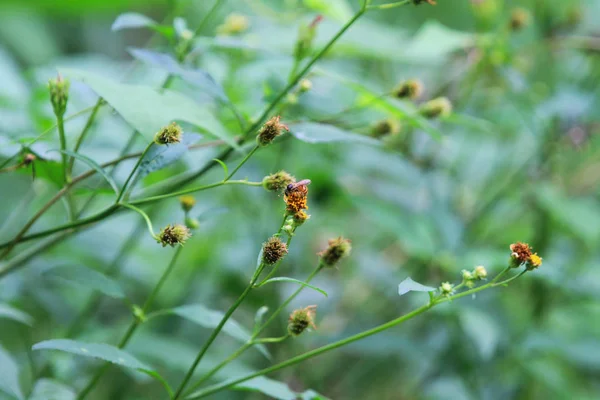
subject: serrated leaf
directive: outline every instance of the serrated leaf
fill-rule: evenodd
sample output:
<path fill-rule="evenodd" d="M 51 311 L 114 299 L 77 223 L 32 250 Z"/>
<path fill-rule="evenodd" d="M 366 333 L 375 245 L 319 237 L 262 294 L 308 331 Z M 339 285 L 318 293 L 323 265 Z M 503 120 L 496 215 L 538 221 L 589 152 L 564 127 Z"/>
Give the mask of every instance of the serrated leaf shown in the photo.
<path fill-rule="evenodd" d="M 37 381 L 28 400 L 75 400 L 76 394 L 73 389 L 55 380 L 43 378 Z"/>
<path fill-rule="evenodd" d="M 189 83 L 197 87 L 206 91 L 210 95 L 221 101 L 229 103 L 229 100 L 222 87 L 214 79 L 209 73 L 200 69 L 189 70 L 181 66 L 171 55 L 144 49 L 132 48 L 127 50 L 133 57 L 148 64 L 161 68 L 170 73 L 179 77 Z"/>
<path fill-rule="evenodd" d="M 206 109 L 191 99 L 176 91 L 165 89 L 158 89 L 147 86 L 127 84 L 123 84 L 90 72 L 71 69 L 62 69 L 61 73 L 69 78 L 79 80 L 91 87 L 94 91 L 112 106 L 123 118 L 129 124 L 143 135 L 149 142 L 153 140 L 155 134 L 158 130 L 174 121 L 183 121 L 194 125 L 208 134 L 223 140 L 234 148 L 239 149 L 239 145 L 214 116 Z"/>
<path fill-rule="evenodd" d="M 262 286 L 268 283 L 275 282 L 290 282 L 299 284 L 303 286 L 308 287 L 322 294 L 326 297 L 328 297 L 328 294 L 323 290 L 315 286 L 309 284 L 303 281 L 297 279 L 286 277 L 277 277 L 269 279 L 268 280 L 264 282 L 259 286 Z"/>
<path fill-rule="evenodd" d="M 0 303 L 0 318 L 5 318 L 20 322 L 26 325 L 32 326 L 34 321 L 32 317 L 26 313 L 5 303 Z"/>
<path fill-rule="evenodd" d="M 111 31 L 116 31 L 124 29 L 130 29 L 146 27 L 151 28 L 155 27 L 159 25 L 157 22 L 146 16 L 138 13 L 129 12 L 119 15 L 113 23 L 111 27 Z"/>
<path fill-rule="evenodd" d="M 168 310 L 159 312 L 162 313 L 171 313 L 179 316 L 206 328 L 214 328 L 218 326 L 224 315 L 222 312 L 209 309 L 200 304 L 191 304 L 178 307 Z M 245 344 L 251 337 L 250 333 L 237 322 L 230 318 L 223 327 L 223 332 L 236 339 Z M 263 345 L 256 346 L 265 357 L 270 358 L 270 354 Z"/>
<path fill-rule="evenodd" d="M 346 131 L 331 125 L 316 123 L 307 122 L 303 123 L 297 124 L 290 126 L 290 133 L 296 138 L 304 142 L 313 144 L 341 142 L 366 144 L 376 146 L 382 146 L 381 142 L 372 138 Z"/>
<path fill-rule="evenodd" d="M 409 277 L 408 277 L 399 284 L 398 289 L 398 294 L 401 296 L 407 293 L 412 291 L 427 292 L 432 292 L 436 290 L 435 288 L 423 285 L 419 283 L 414 281 Z"/>
<path fill-rule="evenodd" d="M 262 376 L 260 376 L 238 384 L 233 388 L 237 390 L 244 390 L 260 392 L 271 398 L 279 400 L 296 400 L 300 399 L 305 400 L 314 400 L 321 399 L 325 400 L 328 399 L 312 390 L 308 390 L 304 392 L 296 392 L 290 389 L 288 385 L 282 382 L 278 381 Z"/>
<path fill-rule="evenodd" d="M 87 164 L 90 167 L 100 174 L 109 184 L 114 191 L 118 197 L 119 191 L 118 186 L 111 176 L 103 169 L 100 165 L 90 158 L 79 153 L 74 152 L 69 150 L 56 150 L 68 155 Z"/>
<path fill-rule="evenodd" d="M 89 343 L 77 341 L 69 339 L 54 339 L 37 343 L 31 348 L 34 350 L 58 350 L 78 355 L 99 359 L 128 368 L 144 371 L 153 371 L 150 367 L 137 359 L 126 351 L 110 345 L 102 343 Z"/>
<path fill-rule="evenodd" d="M 0 345 L 0 390 L 1 390 L 12 395 L 18 399 L 24 399 L 24 396 L 19 384 L 19 370 L 18 365 L 9 352 Z"/>
<path fill-rule="evenodd" d="M 103 274 L 95 270 L 80 266 L 73 266 L 67 265 L 53 268 L 45 273 L 44 276 L 53 279 L 55 279 L 73 284 L 85 288 L 97 291 L 114 298 L 124 298 L 125 294 L 118 283 L 107 277 Z"/>

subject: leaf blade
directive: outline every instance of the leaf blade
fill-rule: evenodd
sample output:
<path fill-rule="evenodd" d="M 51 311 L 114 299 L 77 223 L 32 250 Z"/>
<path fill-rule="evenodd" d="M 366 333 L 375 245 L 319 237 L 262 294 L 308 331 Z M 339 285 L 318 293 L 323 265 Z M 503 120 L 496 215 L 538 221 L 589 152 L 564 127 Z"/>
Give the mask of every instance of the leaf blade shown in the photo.
<path fill-rule="evenodd" d="M 5 318 L 20 322 L 26 325 L 31 326 L 33 325 L 33 318 L 28 314 L 8 304 L 4 303 L 0 303 L 0 318 Z"/>
<path fill-rule="evenodd" d="M 116 183 L 112 177 L 96 162 L 90 158 L 79 153 L 74 152 L 69 150 L 57 150 L 67 155 L 83 162 L 100 174 L 109 184 L 114 191 L 117 197 L 119 193 L 119 189 Z"/>
<path fill-rule="evenodd" d="M 261 284 L 260 286 L 262 286 L 268 283 L 273 282 L 290 282 L 299 284 L 305 287 L 311 288 L 312 289 L 322 294 L 326 297 L 328 297 L 328 293 L 323 290 L 313 285 L 309 284 L 306 282 L 296 279 L 288 277 L 274 277 L 276 278 L 271 278 Z"/>
<path fill-rule="evenodd" d="M 85 267 L 78 267 L 71 265 L 54 267 L 43 275 L 53 279 L 63 281 L 82 287 L 91 289 L 102 293 L 113 298 L 121 299 L 126 297 L 124 292 L 118 283 L 99 272 Z"/>
<path fill-rule="evenodd" d="M 409 277 L 401 282 L 398 286 L 398 294 L 401 296 L 407 293 L 412 291 L 427 292 L 432 292 L 436 290 L 435 288 L 424 285 L 414 281 Z"/>
<path fill-rule="evenodd" d="M 9 352 L 0 345 L 0 390 L 13 395 L 20 400 L 24 399 L 24 396 L 19 384 L 19 370 L 18 365 Z"/>

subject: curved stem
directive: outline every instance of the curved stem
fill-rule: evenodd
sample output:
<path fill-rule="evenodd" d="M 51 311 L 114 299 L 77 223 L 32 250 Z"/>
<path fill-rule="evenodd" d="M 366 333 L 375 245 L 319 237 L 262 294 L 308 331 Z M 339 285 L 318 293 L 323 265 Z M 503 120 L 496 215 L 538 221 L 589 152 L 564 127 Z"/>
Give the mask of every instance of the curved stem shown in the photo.
<path fill-rule="evenodd" d="M 231 173 L 226 177 L 224 181 L 227 181 L 232 178 L 239 169 L 244 165 L 246 161 L 248 161 L 251 156 L 259 149 L 259 146 L 257 145 L 245 156 Z"/>
<path fill-rule="evenodd" d="M 116 203 L 118 203 L 122 199 L 126 192 L 129 184 L 136 172 L 148 151 L 149 151 L 154 144 L 154 142 L 150 142 L 144 150 L 138 160 L 122 187 L 122 188 L 117 198 Z"/>
<path fill-rule="evenodd" d="M 122 203 L 121 204 L 122 206 L 133 210 L 140 214 L 144 219 L 146 223 L 147 227 L 148 230 L 151 236 L 155 239 L 157 239 L 152 223 L 148 215 L 142 210 L 130 204 Z"/>

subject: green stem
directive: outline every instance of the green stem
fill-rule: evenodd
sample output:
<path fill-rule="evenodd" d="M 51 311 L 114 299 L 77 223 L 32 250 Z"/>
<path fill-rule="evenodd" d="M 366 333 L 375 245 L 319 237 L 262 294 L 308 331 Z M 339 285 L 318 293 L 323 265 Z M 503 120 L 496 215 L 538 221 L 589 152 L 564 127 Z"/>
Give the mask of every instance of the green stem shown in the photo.
<path fill-rule="evenodd" d="M 62 166 L 63 178 L 63 182 L 64 186 L 68 185 L 69 181 L 68 162 L 68 156 L 63 151 L 67 150 L 66 137 L 64 127 L 64 121 L 63 116 L 57 115 L 57 124 L 59 135 L 60 144 L 61 152 Z"/>
<path fill-rule="evenodd" d="M 124 207 L 128 208 L 135 211 L 141 215 L 144 219 L 146 223 L 147 227 L 148 230 L 151 236 L 155 239 L 157 239 L 152 223 L 148 215 L 142 210 L 130 204 L 122 203 L 121 205 Z"/>
<path fill-rule="evenodd" d="M 232 178 L 235 174 L 250 158 L 259 148 L 258 144 L 245 156 L 229 175 L 225 178 L 225 182 Z"/>
<path fill-rule="evenodd" d="M 369 6 L 368 5 L 367 10 L 382 10 L 394 8 L 406 5 L 412 2 L 412 0 L 406 0 L 394 3 L 390 3 L 379 5 L 375 5 Z"/>
<path fill-rule="evenodd" d="M 86 137 L 95 119 L 97 114 L 103 103 L 103 99 L 99 98 L 93 108 L 91 113 L 86 122 L 86 123 L 79 136 L 74 147 L 73 152 L 77 153 Z M 71 157 L 69 162 L 68 173 L 71 174 L 74 166 L 75 158 Z"/>
<path fill-rule="evenodd" d="M 146 314 L 152 305 L 156 296 L 173 270 L 177 260 L 183 247 L 178 247 L 175 252 L 169 264 L 163 273 L 146 300 L 142 308 L 142 315 Z M 85 388 L 80 393 L 77 398 L 77 400 L 82 400 L 86 397 L 101 378 L 108 370 L 113 365 L 108 363 L 99 370 Z M 124 348 L 130 340 L 139 326 L 143 323 L 143 321 L 135 317 L 134 318 L 127 330 L 119 342 L 117 348 Z"/>
<path fill-rule="evenodd" d="M 213 19 L 213 18 L 218 10 L 218 8 L 224 4 L 226 2 L 223 0 L 216 0 L 214 4 L 195 30 L 194 32 L 194 36 L 198 35 L 202 30 L 208 21 L 214 20 Z"/>
<path fill-rule="evenodd" d="M 504 284 L 504 282 L 498 283 L 491 282 L 478 288 L 471 289 L 462 293 L 447 297 L 442 298 L 432 303 L 426 304 L 402 316 L 388 322 L 352 336 L 318 348 L 297 356 L 285 361 L 243 377 L 227 381 L 199 391 L 188 396 L 185 400 L 191 400 L 200 399 L 256 377 L 268 374 L 299 363 L 308 359 L 376 334 L 396 326 L 423 313 L 438 304 L 468 296 L 483 290 Z M 523 274 L 523 272 L 515 277 L 515 279 Z"/>
<path fill-rule="evenodd" d="M 148 151 L 149 151 L 154 144 L 154 142 L 150 142 L 144 150 L 138 160 L 122 187 L 122 188 L 117 198 L 116 203 L 118 203 L 122 199 L 126 192 L 129 184 L 136 172 Z"/>

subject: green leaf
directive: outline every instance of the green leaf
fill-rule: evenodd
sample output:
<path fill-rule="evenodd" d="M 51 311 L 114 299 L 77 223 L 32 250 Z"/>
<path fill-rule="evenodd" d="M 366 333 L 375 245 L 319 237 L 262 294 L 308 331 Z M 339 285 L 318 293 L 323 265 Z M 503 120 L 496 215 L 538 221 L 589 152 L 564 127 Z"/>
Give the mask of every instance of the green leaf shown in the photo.
<path fill-rule="evenodd" d="M 209 309 L 200 304 L 190 304 L 159 312 L 160 314 L 169 313 L 177 315 L 203 327 L 211 329 L 217 327 L 222 319 L 224 314 L 219 311 Z M 251 337 L 250 333 L 237 322 L 230 318 L 223 327 L 223 332 L 245 344 Z M 263 345 L 256 346 L 265 357 L 270 358 L 270 354 Z"/>
<path fill-rule="evenodd" d="M 1 346 L 0 347 L 0 390 L 10 394 L 19 399 L 25 399 L 19 384 L 19 369 L 17 364 L 8 351 Z"/>
<path fill-rule="evenodd" d="M 37 381 L 28 400 L 76 400 L 76 392 L 71 388 L 55 380 L 44 378 Z"/>
<path fill-rule="evenodd" d="M 173 90 L 152 88 L 148 86 L 123 84 L 90 72 L 71 69 L 61 69 L 62 74 L 73 79 L 79 80 L 90 86 L 94 91 L 106 101 L 134 128 L 151 141 L 158 130 L 174 121 L 183 121 L 194 125 L 208 134 L 223 140 L 233 147 L 239 149 L 238 145 L 233 136 L 229 135 L 225 129 L 211 113 L 193 100 Z"/>
<path fill-rule="evenodd" d="M 67 265 L 53 268 L 45 273 L 44 276 L 66 282 L 85 288 L 97 291 L 113 298 L 124 298 L 125 294 L 119 285 L 119 284 L 97 271 L 83 266 L 75 266 Z"/>
<path fill-rule="evenodd" d="M 444 61 L 450 53 L 473 46 L 475 42 L 475 37 L 472 33 L 463 32 L 451 29 L 443 25 L 436 21 L 429 21 L 423 25 L 409 43 L 403 56 L 412 62 L 431 63 Z"/>
<path fill-rule="evenodd" d="M 398 288 L 398 292 L 400 296 L 412 291 L 427 292 L 432 292 L 436 290 L 435 288 L 423 285 L 414 281 L 409 277 L 408 277 L 399 284 Z"/>
<path fill-rule="evenodd" d="M 304 5 L 310 9 L 314 11 L 322 14 L 332 19 L 337 21 L 344 22 L 351 18 L 353 14 L 353 10 L 352 9 L 346 0 L 304 0 Z"/>
<path fill-rule="evenodd" d="M 303 281 L 298 280 L 293 278 L 285 277 L 276 277 L 274 278 L 268 279 L 268 280 L 264 282 L 259 286 L 263 286 L 268 283 L 273 282 L 291 282 L 299 284 L 303 286 L 308 287 L 322 294 L 326 297 L 328 297 L 328 294 L 323 290 L 315 286 L 309 284 Z"/>
<path fill-rule="evenodd" d="M 229 103 L 229 99 L 221 85 L 217 83 L 211 75 L 205 71 L 200 69 L 189 70 L 181 66 L 171 55 L 144 49 L 132 48 L 127 50 L 133 57 L 148 64 L 161 68 L 170 73 L 179 77 L 189 83 L 205 91 L 210 95 L 225 103 Z"/>
<path fill-rule="evenodd" d="M 69 150 L 55 150 L 66 154 L 85 163 L 90 167 L 100 174 L 109 184 L 112 188 L 118 197 L 119 191 L 118 186 L 111 176 L 96 162 L 90 158 L 79 153 L 74 152 Z"/>
<path fill-rule="evenodd" d="M 32 326 L 34 321 L 32 317 L 24 312 L 5 303 L 0 303 L 0 318 L 5 318 L 20 322 L 28 326 Z"/>
<path fill-rule="evenodd" d="M 148 28 L 153 28 L 158 26 L 159 24 L 155 21 L 150 18 L 138 13 L 128 12 L 129 13 L 124 13 L 118 16 L 111 26 L 111 31 L 118 31 L 124 29 L 130 29 L 147 27 Z"/>
<path fill-rule="evenodd" d="M 488 314 L 472 308 L 462 310 L 459 314 L 462 327 L 466 335 L 475 346 L 483 359 L 491 359 L 499 342 L 501 329 L 493 318 Z"/>
<path fill-rule="evenodd" d="M 303 123 L 295 124 L 290 126 L 290 133 L 296 138 L 304 142 L 313 144 L 341 142 L 367 144 L 375 146 L 382 146 L 381 142 L 369 137 L 349 132 L 331 125 L 317 123 L 305 122 Z"/>
<path fill-rule="evenodd" d="M 304 392 L 296 392 L 290 389 L 288 385 L 282 382 L 278 381 L 262 376 L 261 377 L 257 377 L 234 386 L 234 389 L 260 392 L 271 398 L 279 400 L 296 400 L 300 399 L 305 400 L 327 399 L 325 397 L 317 393 L 312 390 L 308 390 Z"/>
<path fill-rule="evenodd" d="M 103 360 L 114 364 L 144 372 L 153 370 L 149 366 L 136 359 L 135 357 L 123 350 L 107 344 L 101 343 L 88 343 L 67 339 L 54 339 L 37 343 L 31 348 L 34 350 L 58 350 L 74 354 Z"/>
<path fill-rule="evenodd" d="M 263 318 L 264 320 L 264 315 L 268 312 L 269 308 L 266 306 L 261 306 L 257 311 L 255 315 L 254 321 L 255 325 L 255 333 L 262 324 Z"/>
<path fill-rule="evenodd" d="M 228 168 L 226 164 L 221 160 L 215 158 L 213 160 L 221 165 L 224 171 L 224 179 L 226 179 L 227 178 L 229 174 L 228 173 Z"/>

